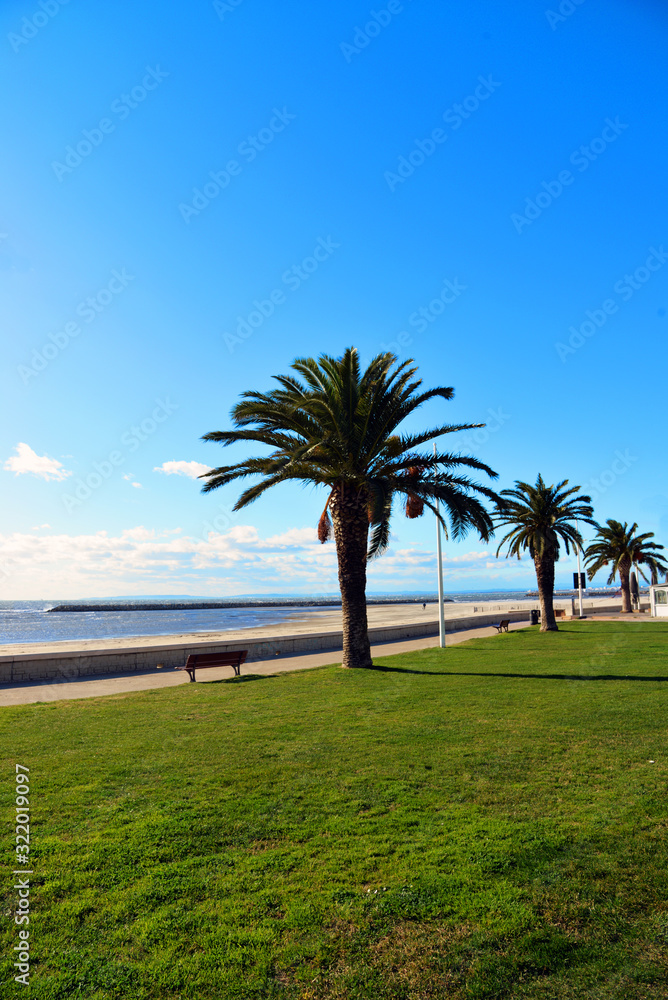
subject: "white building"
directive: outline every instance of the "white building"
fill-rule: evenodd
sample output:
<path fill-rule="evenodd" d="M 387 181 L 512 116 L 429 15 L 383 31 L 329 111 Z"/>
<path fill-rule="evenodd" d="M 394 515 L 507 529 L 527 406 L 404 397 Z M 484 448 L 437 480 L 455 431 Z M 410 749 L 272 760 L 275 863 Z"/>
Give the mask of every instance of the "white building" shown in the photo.
<path fill-rule="evenodd" d="M 649 590 L 650 600 L 650 612 L 653 617 L 668 617 L 668 584 L 655 584 L 650 586 Z"/>

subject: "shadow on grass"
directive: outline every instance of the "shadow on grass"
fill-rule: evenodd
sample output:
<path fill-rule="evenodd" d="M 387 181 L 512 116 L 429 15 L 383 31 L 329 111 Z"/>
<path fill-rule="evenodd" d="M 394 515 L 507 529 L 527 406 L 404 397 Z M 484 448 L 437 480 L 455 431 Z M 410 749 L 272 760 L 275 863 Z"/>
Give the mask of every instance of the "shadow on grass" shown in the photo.
<path fill-rule="evenodd" d="M 274 679 L 278 675 L 260 675 L 251 673 L 239 676 L 234 676 L 230 678 L 225 678 L 205 682 L 211 685 L 226 684 L 236 684 L 245 683 L 250 681 L 254 681 Z"/>
<path fill-rule="evenodd" d="M 418 670 L 408 668 L 387 666 L 382 664 L 374 664 L 368 669 L 383 672 L 392 672 L 421 675 L 485 677 L 531 679 L 549 679 L 591 681 L 613 681 L 618 680 L 660 682 L 668 681 L 668 676 L 647 676 L 606 674 L 584 675 L 561 673 L 543 673 L 493 672 Z"/>

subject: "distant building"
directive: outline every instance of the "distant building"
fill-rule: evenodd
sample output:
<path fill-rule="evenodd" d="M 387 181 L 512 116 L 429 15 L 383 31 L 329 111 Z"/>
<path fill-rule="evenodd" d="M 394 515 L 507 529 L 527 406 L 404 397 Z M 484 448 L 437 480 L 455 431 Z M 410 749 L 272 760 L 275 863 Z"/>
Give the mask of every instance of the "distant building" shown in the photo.
<path fill-rule="evenodd" d="M 668 584 L 654 584 L 649 587 L 650 601 L 650 612 L 653 617 L 668 617 Z"/>

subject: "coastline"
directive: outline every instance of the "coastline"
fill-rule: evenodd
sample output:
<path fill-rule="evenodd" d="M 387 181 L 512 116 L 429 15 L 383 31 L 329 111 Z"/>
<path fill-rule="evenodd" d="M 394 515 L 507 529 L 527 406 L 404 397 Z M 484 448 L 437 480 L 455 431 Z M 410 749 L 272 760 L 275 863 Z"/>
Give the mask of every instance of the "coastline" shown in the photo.
<path fill-rule="evenodd" d="M 200 600 L 181 600 L 139 599 L 131 601 L 102 600 L 89 603 L 81 601 L 73 603 L 63 603 L 47 609 L 47 613 L 127 612 L 132 611 L 217 610 L 315 608 L 341 608 L 341 598 L 326 597 L 254 600 L 250 598 L 212 601 Z M 464 599 L 467 595 L 444 596 L 444 603 L 461 606 L 476 603 L 495 603 L 533 601 L 538 600 L 538 592 L 509 592 L 499 591 L 498 595 L 491 591 L 481 595 L 471 594 L 469 600 Z M 405 596 L 380 596 L 367 598 L 367 606 L 412 605 L 420 608 L 423 602 L 430 604 L 437 602 L 437 596 L 433 594 L 416 595 L 412 594 Z M 586 599 L 616 599 L 622 592 L 592 590 Z M 554 592 L 554 600 L 577 599 L 577 591 L 565 591 Z"/>
<path fill-rule="evenodd" d="M 118 612 L 137 611 L 204 610 L 227 610 L 277 608 L 285 609 L 296 608 L 341 608 L 341 600 L 331 599 L 293 599 L 295 600 L 220 602 L 181 602 L 151 603 L 145 602 L 84 604 L 64 604 L 48 609 L 46 613 Z M 367 599 L 367 606 L 396 604 L 407 605 L 421 605 L 422 601 L 416 598 L 409 598 L 393 600 L 377 599 Z M 447 603 L 456 603 L 451 599 L 445 599 Z"/>
<path fill-rule="evenodd" d="M 68 653 L 79 657 L 103 652 L 114 654 L 181 647 L 226 646 L 232 648 L 252 643 L 298 642 L 316 636 L 330 636 L 334 647 L 342 628 L 341 609 L 328 607 L 321 610 L 310 610 L 307 616 L 300 616 L 299 610 L 278 623 L 236 629 L 139 635 L 97 639 L 73 639 L 0 644 L 0 664 L 15 659 L 60 657 Z M 438 603 L 434 602 L 423 610 L 421 604 L 385 604 L 368 606 L 368 630 L 389 630 L 405 628 L 415 635 L 428 635 L 438 631 Z M 498 619 L 511 615 L 529 617 L 529 611 L 538 605 L 534 599 L 516 601 L 493 601 L 447 604 L 443 607 L 447 631 L 453 630 L 458 622 L 466 622 L 465 627 L 472 627 L 489 616 Z M 615 610 L 620 602 L 602 598 L 594 598 L 585 602 L 585 611 L 602 613 Z M 555 607 L 568 618 L 575 610 L 572 599 L 555 599 Z"/>

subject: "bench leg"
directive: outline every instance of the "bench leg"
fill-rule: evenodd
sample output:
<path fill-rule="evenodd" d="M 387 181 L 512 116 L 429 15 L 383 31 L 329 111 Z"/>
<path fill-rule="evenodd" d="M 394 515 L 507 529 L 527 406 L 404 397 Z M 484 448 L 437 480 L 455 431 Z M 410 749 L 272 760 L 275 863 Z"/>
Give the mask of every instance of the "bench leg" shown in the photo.
<path fill-rule="evenodd" d="M 195 671 L 196 670 L 192 669 L 187 671 L 188 673 L 190 682 L 195 682 Z"/>

